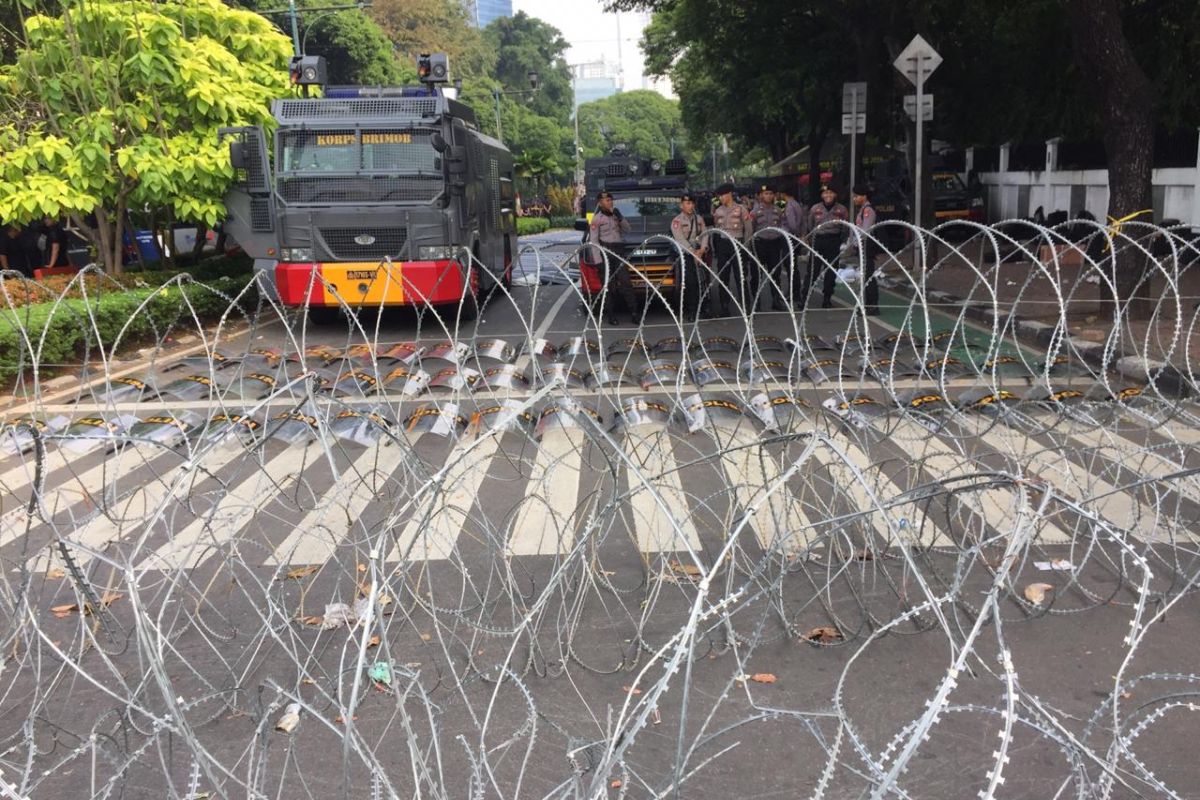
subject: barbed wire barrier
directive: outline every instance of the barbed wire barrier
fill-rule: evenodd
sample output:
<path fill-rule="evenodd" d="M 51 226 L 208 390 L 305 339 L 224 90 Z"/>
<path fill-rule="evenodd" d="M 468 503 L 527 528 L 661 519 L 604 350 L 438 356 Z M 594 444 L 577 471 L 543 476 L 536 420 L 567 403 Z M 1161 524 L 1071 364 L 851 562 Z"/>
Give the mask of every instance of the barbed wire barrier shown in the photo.
<path fill-rule="evenodd" d="M 738 243 L 732 268 L 700 267 L 704 291 L 729 290 L 737 315 L 689 322 L 670 291 L 656 288 L 636 330 L 607 327 L 605 302 L 580 290 L 576 245 L 523 247 L 518 285 L 492 290 L 475 325 L 461 305 L 381 314 L 347 303 L 338 288 L 313 277 L 344 312 L 325 326 L 279 304 L 266 278 L 204 286 L 182 276 L 137 295 L 90 269 L 59 291 L 6 275 L 2 365 L 13 391 L 0 456 L 1 629 L 0 798 L 710 797 L 772 791 L 815 797 L 1185 797 L 1195 788 L 1194 764 L 1170 756 L 1193 729 L 1200 678 L 1194 665 L 1200 457 L 1193 369 L 1196 246 L 1188 231 L 1140 225 L 1044 228 L 1016 220 L 996 226 L 882 227 L 841 252 L 834 310 L 801 309 L 790 276 L 829 262 L 795 239 L 780 269 Z M 864 255 L 877 249 L 881 315 L 866 315 Z M 1137 269 L 1142 305 L 1105 301 L 1124 269 Z M 784 313 L 753 310 L 747 273 L 761 275 L 758 305 L 775 293 L 790 306 Z M 1093 346 L 1072 334 L 1087 318 L 1106 335 Z M 644 261 L 608 251 L 604 258 L 644 275 Z M 376 281 L 403 281 L 403 266 L 385 262 Z M 956 275 L 965 303 L 938 293 Z M 651 236 L 638 251 L 675 247 Z"/>

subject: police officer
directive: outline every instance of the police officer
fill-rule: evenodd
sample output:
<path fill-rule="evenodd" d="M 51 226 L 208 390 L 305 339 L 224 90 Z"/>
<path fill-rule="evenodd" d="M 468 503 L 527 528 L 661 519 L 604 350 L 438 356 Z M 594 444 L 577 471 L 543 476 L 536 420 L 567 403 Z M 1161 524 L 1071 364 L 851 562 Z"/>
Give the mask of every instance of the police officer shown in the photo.
<path fill-rule="evenodd" d="M 679 274 L 681 283 L 680 292 L 682 304 L 682 316 L 687 321 L 694 321 L 699 311 L 701 290 L 704 272 L 703 259 L 707 252 L 709 242 L 702 236 L 707 228 L 702 216 L 696 212 L 695 197 L 690 193 L 684 193 L 680 201 L 680 213 L 671 221 L 671 235 L 678 244 L 682 252 Z"/>
<path fill-rule="evenodd" d="M 753 265 L 745 265 L 745 259 L 739 259 L 737 244 L 749 245 L 753 234 L 753 219 L 748 209 L 734 201 L 732 184 L 725 183 L 716 189 L 720 204 L 713 211 L 713 233 L 709 235 L 713 251 L 716 280 L 712 290 L 712 311 L 718 315 L 726 315 L 732 312 L 734 306 L 733 285 L 743 285 L 742 272 Z M 728 235 L 719 235 L 714 231 L 720 231 Z"/>
<path fill-rule="evenodd" d="M 837 192 L 830 184 L 821 186 L 821 200 L 810 208 L 804 226 L 815 253 L 810 258 L 810 266 L 806 273 L 803 294 L 800 303 L 802 309 L 806 304 L 813 285 L 818 275 L 823 275 L 823 295 L 822 308 L 831 308 L 836 279 L 836 263 L 842 247 L 848 236 L 848 228 L 838 222 L 849 222 L 850 215 L 845 206 L 837 202 Z"/>
<path fill-rule="evenodd" d="M 880 250 L 879 245 L 867 233 L 878 223 L 877 215 L 870 198 L 873 189 L 867 184 L 857 184 L 852 190 L 852 204 L 856 209 L 855 226 L 860 230 L 859 243 L 862 266 L 862 279 L 865 313 L 872 316 L 879 316 L 878 302 L 879 288 L 874 278 L 876 257 Z"/>
<path fill-rule="evenodd" d="M 588 239 L 590 243 L 590 261 L 601 269 L 604 275 L 605 290 L 603 303 L 607 310 L 607 320 L 610 325 L 617 325 L 614 293 L 619 294 L 631 316 L 631 321 L 636 324 L 640 321 L 640 313 L 627 264 L 623 261 L 624 251 L 622 234 L 631 231 L 630 224 L 614 206 L 613 195 L 603 189 L 597 196 L 597 207 L 590 226 Z"/>
<path fill-rule="evenodd" d="M 756 202 L 751 212 L 755 229 L 754 248 L 756 257 L 763 271 L 783 287 L 788 265 L 786 237 L 784 231 L 784 216 L 782 210 L 775 204 L 775 193 L 769 185 L 760 185 Z M 783 311 L 789 308 L 780 292 L 774 291 L 772 306 L 774 310 Z M 758 286 L 758 274 L 754 273 L 751 299 L 752 308 L 757 308 Z"/>

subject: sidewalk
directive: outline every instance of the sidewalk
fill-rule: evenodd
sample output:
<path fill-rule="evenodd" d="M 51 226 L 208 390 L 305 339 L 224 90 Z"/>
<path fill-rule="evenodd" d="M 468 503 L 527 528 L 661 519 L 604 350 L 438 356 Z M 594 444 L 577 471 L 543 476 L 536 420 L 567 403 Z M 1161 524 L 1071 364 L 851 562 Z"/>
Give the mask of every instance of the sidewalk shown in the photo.
<path fill-rule="evenodd" d="M 970 308 L 970 315 L 990 322 L 995 310 L 1002 317 L 1015 316 L 1024 323 L 1023 332 L 1040 332 L 1045 340 L 1063 321 L 1073 342 L 1091 344 L 1099 357 L 1108 349 L 1107 361 L 1145 361 L 1138 372 L 1151 374 L 1164 363 L 1184 374 L 1200 374 L 1200 318 L 1196 309 L 1200 299 L 1200 264 L 1169 271 L 1177 286 L 1168 288 L 1165 273 L 1156 272 L 1149 287 L 1156 306 L 1152 319 L 1120 319 L 1119 335 L 1110 342 L 1115 323 L 1111 311 L 1103 311 L 1101 284 L 1084 280 L 1094 269 L 1061 261 L 1035 265 L 1027 261 L 981 263 L 978 245 L 948 254 L 943 246 L 925 274 L 906 273 L 894 262 L 883 270 L 895 283 L 891 288 L 908 293 L 912 290 L 910 274 L 922 283 L 931 303 Z M 910 264 L 911 252 L 902 252 L 899 257 Z"/>

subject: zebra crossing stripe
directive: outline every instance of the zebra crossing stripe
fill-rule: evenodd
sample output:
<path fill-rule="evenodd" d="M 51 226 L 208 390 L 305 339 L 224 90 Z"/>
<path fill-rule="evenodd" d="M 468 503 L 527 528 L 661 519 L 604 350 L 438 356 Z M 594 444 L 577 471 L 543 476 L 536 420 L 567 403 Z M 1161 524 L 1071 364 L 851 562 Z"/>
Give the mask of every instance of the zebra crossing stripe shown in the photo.
<path fill-rule="evenodd" d="M 753 508 L 752 521 L 754 532 L 761 548 L 766 552 L 779 547 L 791 552 L 807 548 L 815 537 L 815 531 L 808 519 L 799 498 L 794 497 L 787 485 L 779 485 L 786 470 L 781 469 L 779 463 L 762 445 L 760 438 L 742 424 L 732 426 L 716 424 L 713 437 L 721 448 L 720 460 L 729 485 L 734 489 L 738 505 L 744 510 Z"/>
<path fill-rule="evenodd" d="M 1189 469 L 1182 461 L 1170 457 L 1171 447 L 1159 447 L 1153 450 L 1148 450 L 1107 429 L 1098 428 L 1093 430 L 1071 433 L 1066 435 L 1075 446 L 1096 452 L 1115 465 L 1119 466 L 1133 474 L 1162 481 L 1162 486 L 1190 499 L 1200 504 L 1200 477 L 1194 474 L 1179 475 Z"/>
<path fill-rule="evenodd" d="M 474 504 L 482 484 L 488 473 L 488 466 L 492 458 L 499 450 L 502 432 L 495 432 L 472 438 L 465 438 L 455 445 L 448 457 L 440 491 L 431 491 L 414 512 L 399 535 L 386 560 L 390 562 L 447 559 L 453 553 L 465 522 Z"/>
<path fill-rule="evenodd" d="M 573 547 L 575 536 L 574 526 L 583 461 L 583 449 L 587 439 L 585 431 L 578 429 L 548 430 L 543 436 L 532 471 L 526 485 L 526 491 L 509 531 L 507 549 L 508 555 L 530 555 L 566 553 Z"/>
<path fill-rule="evenodd" d="M 637 547 L 640 553 L 687 551 L 695 552 L 702 548 L 686 496 L 681 485 L 680 472 L 673 451 L 671 434 L 666 428 L 642 432 L 635 428 L 628 431 L 624 438 L 625 452 L 634 467 L 626 466 L 626 472 L 629 491 L 628 510 L 632 517 Z"/>
<path fill-rule="evenodd" d="M 889 435 L 891 440 L 923 467 L 935 481 L 962 476 L 978 469 L 979 465 L 969 457 L 956 451 L 928 429 L 907 418 L 897 418 L 889 421 L 886 426 L 878 424 L 874 426 L 878 432 Z M 955 498 L 969 508 L 998 531 L 1014 530 L 1018 520 L 1020 493 L 1006 486 L 995 486 L 976 491 L 956 493 Z M 1033 520 L 1038 527 L 1032 540 L 1046 545 L 1070 543 L 1072 537 L 1051 519 L 1037 516 L 1034 509 L 1026 501 L 1024 519 Z M 953 546 L 958 543 L 939 531 L 933 546 Z"/>
<path fill-rule="evenodd" d="M 110 542 L 123 538 L 125 534 L 141 527 L 150 516 L 167 501 L 177 494 L 186 494 L 187 488 L 206 477 L 217 472 L 246 452 L 238 442 L 230 441 L 216 447 L 199 460 L 186 467 L 181 466 L 168 475 L 157 478 L 139 487 L 132 493 L 113 504 L 111 515 L 99 514 L 78 527 L 69 538 L 69 543 L 75 545 L 73 557 L 79 565 L 86 565 L 92 559 L 89 551 L 102 549 Z M 54 566 L 62 560 L 58 551 L 52 551 L 49 563 Z"/>
<path fill-rule="evenodd" d="M 420 435 L 416 434 L 407 442 L 395 442 L 382 436 L 377 445 L 370 448 L 342 473 L 322 498 L 320 505 L 306 514 L 287 537 L 268 558 L 266 563 L 273 566 L 322 564 L 330 558 L 360 520 L 362 514 L 377 497 L 381 485 L 404 463 L 414 457 L 411 447 Z"/>
<path fill-rule="evenodd" d="M 1018 459 L 1023 467 L 1051 484 L 1066 497 L 1075 499 L 1082 498 L 1081 504 L 1117 527 L 1147 543 L 1174 539 L 1175 533 L 1187 533 L 1178 530 L 1178 521 L 1142 503 L 1130 493 L 1115 486 L 1078 465 L 1064 452 L 1056 448 L 1049 448 L 1018 430 L 985 419 L 980 422 L 985 429 L 977 433 L 981 441 L 998 453 Z M 1152 536 L 1145 536 L 1146 531 L 1162 531 Z"/>
<path fill-rule="evenodd" d="M 202 565 L 214 552 L 213 548 L 232 540 L 253 517 L 294 484 L 307 464 L 323 457 L 320 442 L 300 442 L 292 444 L 260 468 L 253 467 L 254 474 L 226 492 L 213 508 L 192 522 L 138 565 L 140 570 L 192 568 Z"/>

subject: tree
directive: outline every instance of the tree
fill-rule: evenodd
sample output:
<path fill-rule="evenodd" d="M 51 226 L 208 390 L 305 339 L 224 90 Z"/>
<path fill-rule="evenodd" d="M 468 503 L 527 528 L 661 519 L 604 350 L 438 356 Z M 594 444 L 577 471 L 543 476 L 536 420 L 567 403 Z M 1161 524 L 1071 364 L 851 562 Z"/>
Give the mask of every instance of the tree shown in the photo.
<path fill-rule="evenodd" d="M 539 73 L 539 88 L 529 101 L 530 108 L 538 115 L 555 119 L 564 125 L 569 121 L 574 102 L 571 73 L 565 59 L 568 44 L 556 28 L 523 12 L 519 12 L 513 16 L 497 18 L 485 29 L 485 36 L 496 53 L 495 76 L 507 91 L 521 91 L 529 89 L 528 74 L 532 69 Z"/>
<path fill-rule="evenodd" d="M 119 273 L 127 210 L 145 205 L 166 209 L 178 219 L 213 225 L 224 215 L 223 196 L 233 175 L 227 151 L 218 141 L 218 127 L 271 123 L 267 101 L 289 93 L 286 70 L 291 44 L 258 15 L 229 8 L 216 0 L 177 0 L 157 3 L 146 0 L 93 0 L 65 5 L 59 17 L 36 15 L 25 20 L 25 40 L 15 64 L 0 68 L 0 101 L 8 113 L 0 127 L 0 218 L 20 222 L 68 213 L 96 246 L 103 266 Z"/>
<path fill-rule="evenodd" d="M 480 31 L 470 22 L 464 5 L 457 0 L 375 0 L 368 12 L 389 37 L 398 53 L 409 63 L 414 63 L 420 53 L 445 52 L 450 57 L 452 74 L 465 79 L 493 74 L 496 56 Z"/>
<path fill-rule="evenodd" d="M 636 90 L 585 103 L 579 107 L 580 139 L 584 157 L 604 156 L 613 145 L 621 143 L 627 144 L 632 152 L 645 157 L 664 160 L 670 157 L 674 142 L 677 155 L 682 156 L 687 137 L 681 119 L 679 103 L 650 90 Z"/>

